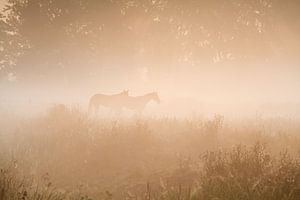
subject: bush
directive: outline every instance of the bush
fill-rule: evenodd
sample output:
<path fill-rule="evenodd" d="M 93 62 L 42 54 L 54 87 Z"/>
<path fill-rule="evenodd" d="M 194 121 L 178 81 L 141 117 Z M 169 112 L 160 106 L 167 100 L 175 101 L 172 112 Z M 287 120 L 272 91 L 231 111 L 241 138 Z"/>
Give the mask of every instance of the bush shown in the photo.
<path fill-rule="evenodd" d="M 267 153 L 262 145 L 258 143 L 251 148 L 239 146 L 228 152 L 224 151 L 212 152 L 206 154 L 203 158 L 204 164 L 200 179 L 201 183 L 201 199 L 250 199 L 257 200 L 261 199 L 265 200 L 300 199 L 300 165 L 299 161 L 289 157 L 287 153 L 282 154 L 279 158 L 272 157 Z"/>
<path fill-rule="evenodd" d="M 69 108 L 63 105 L 58 105 L 50 109 L 45 115 L 30 119 L 23 119 L 14 120 L 7 118 L 1 123 L 0 144 L 1 191 L 2 199 L 34 198 L 38 196 L 42 199 L 49 198 L 79 198 L 88 199 L 88 196 L 74 195 L 83 193 L 98 199 L 265 199 L 299 199 L 299 152 L 299 123 L 280 119 L 269 122 L 263 120 L 237 124 L 226 122 L 223 117 L 217 115 L 211 119 L 189 119 L 150 118 L 118 119 L 92 118 L 88 116 L 78 108 Z M 285 147 L 291 152 L 278 155 L 278 151 Z M 10 160 L 14 160 L 10 167 L 6 167 Z M 265 144 L 255 143 L 259 140 Z M 203 155 L 199 161 L 199 155 Z M 60 188 L 57 191 L 54 186 Z"/>

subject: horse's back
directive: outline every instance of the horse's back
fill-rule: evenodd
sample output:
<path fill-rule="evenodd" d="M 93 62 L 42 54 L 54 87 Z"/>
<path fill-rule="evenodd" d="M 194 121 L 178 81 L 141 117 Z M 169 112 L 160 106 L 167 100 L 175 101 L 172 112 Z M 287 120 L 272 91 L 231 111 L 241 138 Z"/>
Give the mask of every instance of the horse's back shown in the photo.
<path fill-rule="evenodd" d="M 90 102 L 94 103 L 92 104 L 102 105 L 108 107 L 115 108 L 113 107 L 118 107 L 122 106 L 122 102 L 124 101 L 124 96 L 118 95 L 108 95 L 100 94 L 96 94 L 91 97 Z"/>

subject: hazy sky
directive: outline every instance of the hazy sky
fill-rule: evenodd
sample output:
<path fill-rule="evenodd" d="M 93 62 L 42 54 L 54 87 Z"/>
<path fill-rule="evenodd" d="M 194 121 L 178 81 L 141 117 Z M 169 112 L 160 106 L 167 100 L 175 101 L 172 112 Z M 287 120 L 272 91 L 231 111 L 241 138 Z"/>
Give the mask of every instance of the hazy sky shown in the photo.
<path fill-rule="evenodd" d="M 201 14 L 193 8 L 193 0 L 186 6 L 170 4 L 166 6 L 170 10 L 162 12 L 159 8 L 154 12 L 145 12 L 142 7 L 120 10 L 119 4 L 111 3 L 109 12 L 101 12 L 93 7 L 88 7 L 88 13 L 84 10 L 74 12 L 75 17 L 64 22 L 65 17 L 57 14 L 55 9 L 51 11 L 53 15 L 38 12 L 34 6 L 22 10 L 26 23 L 17 25 L 20 31 L 19 35 L 24 35 L 27 39 L 23 41 L 25 48 L 28 40 L 32 45 L 25 55 L 14 69 L 4 77 L 2 83 L 0 78 L 0 89 L 2 93 L 2 97 L 6 102 L 31 100 L 53 102 L 82 102 L 86 104 L 90 96 L 96 93 L 114 94 L 125 89 L 130 90 L 130 95 L 140 95 L 157 90 L 162 100 L 162 107 L 173 109 L 179 107 L 192 110 L 200 109 L 200 102 L 237 105 L 246 102 L 261 104 L 265 103 L 300 102 L 300 95 L 298 91 L 300 87 L 299 49 L 300 43 L 299 34 L 300 28 L 294 20 L 299 13 L 292 10 L 293 5 L 282 10 L 279 3 L 272 12 L 268 10 L 272 7 L 261 8 L 266 14 L 254 10 L 245 20 L 233 20 L 236 16 L 232 14 L 231 7 L 227 8 L 218 5 L 202 3 L 208 7 L 201 10 Z M 184 10 L 188 9 L 193 11 L 194 15 L 176 13 L 175 5 Z M 38 20 L 34 11 L 39 14 L 44 14 L 38 19 L 46 19 L 50 16 L 58 16 L 48 20 L 49 24 L 42 20 Z M 241 14 L 240 18 L 245 18 L 244 13 L 250 12 L 245 8 L 237 7 Z M 210 11 L 219 8 L 220 16 L 211 15 Z M 8 0 L 0 0 L 0 9 L 4 4 Z M 219 112 L 211 108 L 205 108 L 213 112 Z M 77 19 L 87 15 L 83 21 Z M 104 5 L 91 1 L 100 7 Z"/>

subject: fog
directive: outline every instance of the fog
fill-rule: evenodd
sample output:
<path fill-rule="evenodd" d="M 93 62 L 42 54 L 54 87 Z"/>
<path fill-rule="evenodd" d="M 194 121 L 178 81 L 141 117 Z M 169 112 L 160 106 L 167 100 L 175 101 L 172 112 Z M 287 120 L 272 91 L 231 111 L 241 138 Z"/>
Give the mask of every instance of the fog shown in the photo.
<path fill-rule="evenodd" d="M 147 77 L 147 73 L 137 71 L 136 74 L 126 78 L 126 71 L 119 69 L 102 71 L 100 75 L 95 75 L 86 80 L 75 80 L 69 79 L 62 83 L 57 80 L 53 79 L 48 83 L 39 84 L 38 82 L 30 84 L 23 84 L 16 81 L 1 85 L 1 104 L 3 108 L 23 115 L 35 113 L 36 114 L 50 107 L 55 104 L 64 104 L 72 106 L 80 106 L 83 110 L 87 111 L 88 103 L 91 96 L 97 93 L 110 94 L 115 94 L 120 92 L 125 89 L 128 89 L 131 96 L 137 96 L 154 91 L 158 92 L 161 99 L 161 104 L 157 105 L 150 103 L 144 113 L 173 117 L 171 116 L 176 116 L 196 114 L 201 115 L 210 115 L 218 113 L 222 115 L 239 117 L 260 114 L 269 116 L 273 114 L 276 116 L 282 116 L 299 117 L 300 101 L 299 95 L 300 81 L 300 73 L 298 68 L 289 68 L 270 63 L 271 67 L 261 67 L 240 70 L 234 67 L 220 66 L 213 66 L 209 69 L 202 66 L 198 69 L 188 70 L 187 72 L 181 71 L 173 71 L 158 79 Z M 122 112 L 129 112 L 126 109 Z"/>
<path fill-rule="evenodd" d="M 34 1 L 22 2 L 13 1 L 6 3 L 2 1 L 1 57 L 1 107 L 17 113 L 29 114 L 39 112 L 54 104 L 64 104 L 78 106 L 87 109 L 89 98 L 96 93 L 115 94 L 127 89 L 133 97 L 156 91 L 162 100 L 160 105 L 149 105 L 146 112 L 174 116 L 186 115 L 194 113 L 202 115 L 217 113 L 227 115 L 239 112 L 239 115 L 271 114 L 296 116 L 299 112 L 300 95 L 298 91 L 300 87 L 299 47 L 300 42 L 299 25 L 295 20 L 298 16 L 296 0 L 286 3 L 263 1 L 259 3 L 234 1 L 228 4 L 216 1 L 210 3 L 189 1 L 184 5 L 176 1 L 130 2 L 123 1 L 96 3 L 90 2 L 80 3 L 80 1 L 64 5 L 57 2 L 39 3 Z M 97 9 L 102 10 L 97 14 Z"/>
<path fill-rule="evenodd" d="M 115 200 L 233 199 L 277 200 L 281 199 L 300 200 L 300 47 L 300 4 L 298 0 L 196 0 L 7 0 L 0 0 L 0 199 L 63 200 L 61 199 L 86 200 L 96 199 Z"/>
<path fill-rule="evenodd" d="M 292 1 L 286 4 L 264 0 L 261 4 L 235 2 L 231 2 L 230 6 L 217 2 L 196 4 L 190 1 L 185 5 L 178 3 L 165 1 L 148 3 L 146 2 L 124 3 L 125 7 L 117 3 L 105 4 L 95 4 L 100 10 L 107 8 L 106 12 L 96 14 L 92 2 L 81 8 L 75 3 L 69 6 L 75 6 L 71 14 L 58 4 L 41 4 L 40 9 L 46 13 L 39 13 L 33 0 L 27 4 L 13 1 L 4 8 L 2 20 L 8 26 L 3 26 L 1 73 L 1 106 L 19 113 L 18 109 L 24 107 L 27 113 L 45 109 L 51 104 L 79 105 L 85 110 L 90 97 L 95 93 L 112 94 L 128 89 L 133 96 L 143 95 L 148 92 L 157 91 L 162 101 L 161 105 L 152 106 L 147 111 L 176 116 L 194 113 L 204 114 L 213 113 L 227 114 L 238 112 L 242 115 L 261 113 L 281 115 L 295 115 L 299 113 L 299 91 L 300 86 L 299 47 L 300 42 L 298 23 L 292 19 L 298 15 L 295 8 L 298 4 Z M 18 12 L 10 6 L 22 5 Z M 13 20 L 24 18 L 16 24 Z M 212 10 L 217 10 L 218 14 L 211 14 Z M 64 15 L 70 17 L 63 20 Z M 56 5 L 61 11 L 55 10 Z"/>

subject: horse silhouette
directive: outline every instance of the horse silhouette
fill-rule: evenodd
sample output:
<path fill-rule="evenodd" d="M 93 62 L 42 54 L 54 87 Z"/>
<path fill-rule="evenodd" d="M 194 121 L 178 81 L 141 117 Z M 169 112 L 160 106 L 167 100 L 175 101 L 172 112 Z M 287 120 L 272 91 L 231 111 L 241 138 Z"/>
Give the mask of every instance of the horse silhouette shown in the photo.
<path fill-rule="evenodd" d="M 157 93 L 158 92 L 151 92 L 153 93 L 149 93 L 142 96 L 138 96 L 132 97 L 134 96 L 129 96 L 125 98 L 124 97 L 123 107 L 127 108 L 128 109 L 136 111 L 140 113 L 144 110 L 146 106 L 150 101 L 154 101 L 159 104 L 160 103 L 160 99 Z"/>
<path fill-rule="evenodd" d="M 100 106 L 103 106 L 111 109 L 116 111 L 120 111 L 124 105 L 124 100 L 129 97 L 128 94 L 129 90 L 125 90 L 120 93 L 111 95 L 100 94 L 96 94 L 91 97 L 89 103 L 89 107 L 88 112 L 91 114 L 93 110 L 95 114 L 97 114 Z"/>
<path fill-rule="evenodd" d="M 129 96 L 128 94 L 128 90 L 124 90 L 123 92 L 116 94 L 112 95 L 96 94 L 91 97 L 89 103 L 89 113 L 92 113 L 92 109 L 97 115 L 100 106 L 103 106 L 111 109 L 118 113 L 122 111 L 123 107 L 140 113 L 144 110 L 146 106 L 150 101 L 154 101 L 158 103 L 160 103 L 160 99 L 157 93 L 155 92 L 149 93 L 142 96 Z"/>

